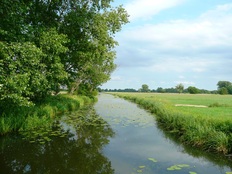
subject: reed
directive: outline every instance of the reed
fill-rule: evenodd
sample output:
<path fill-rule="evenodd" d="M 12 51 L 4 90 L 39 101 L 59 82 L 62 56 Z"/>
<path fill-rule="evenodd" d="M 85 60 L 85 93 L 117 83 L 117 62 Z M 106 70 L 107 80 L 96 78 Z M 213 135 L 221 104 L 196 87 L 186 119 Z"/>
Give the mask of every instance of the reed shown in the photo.
<path fill-rule="evenodd" d="M 63 94 L 55 96 L 51 96 L 47 98 L 42 102 L 38 103 L 34 106 L 28 107 L 9 108 L 9 111 L 6 113 L 2 113 L 0 116 L 0 135 L 3 135 L 12 132 L 17 131 L 21 131 L 37 129 L 39 127 L 47 127 L 52 125 L 52 123 L 57 116 L 61 115 L 66 112 L 77 110 L 87 104 L 94 101 L 94 100 L 89 98 L 85 96 L 80 96 L 64 94 Z"/>

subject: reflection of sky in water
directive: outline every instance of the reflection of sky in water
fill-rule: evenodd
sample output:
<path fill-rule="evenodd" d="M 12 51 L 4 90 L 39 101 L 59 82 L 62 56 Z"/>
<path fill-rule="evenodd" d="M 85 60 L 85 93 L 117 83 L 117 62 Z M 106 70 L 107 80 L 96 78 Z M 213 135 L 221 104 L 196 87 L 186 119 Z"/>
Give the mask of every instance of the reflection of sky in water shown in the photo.
<path fill-rule="evenodd" d="M 134 172 L 135 174 L 138 170 L 138 166 L 145 165 L 144 173 L 146 171 L 149 173 L 154 172 L 171 173 L 166 169 L 172 165 L 181 164 L 186 164 L 190 165 L 190 168 L 186 168 L 176 172 L 182 174 L 192 171 L 199 173 L 221 174 L 231 170 L 228 168 L 221 168 L 203 158 L 196 158 L 184 153 L 184 149 L 165 137 L 165 135 L 156 127 L 156 123 L 154 118 L 151 114 L 140 108 L 136 105 L 127 101 L 108 95 L 99 96 L 99 102 L 95 106 L 96 112 L 108 122 L 116 133 L 115 137 L 110 139 L 110 143 L 104 149 L 104 153 L 112 161 L 112 166 L 116 172 L 121 174 Z M 157 159 L 158 163 L 153 163 L 147 159 L 151 157 Z M 149 169 L 145 169 L 148 167 L 149 165 Z"/>

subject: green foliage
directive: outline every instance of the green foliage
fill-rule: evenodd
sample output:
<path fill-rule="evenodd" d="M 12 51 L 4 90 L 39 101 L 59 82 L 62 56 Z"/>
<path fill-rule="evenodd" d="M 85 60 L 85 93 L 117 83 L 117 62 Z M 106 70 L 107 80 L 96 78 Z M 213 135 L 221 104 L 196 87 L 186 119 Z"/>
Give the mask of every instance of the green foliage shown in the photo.
<path fill-rule="evenodd" d="M 167 91 L 161 87 L 158 87 L 157 90 L 158 93 L 165 93 Z"/>
<path fill-rule="evenodd" d="M 44 54 L 42 61 L 45 65 L 46 67 L 45 69 L 46 77 L 49 83 L 48 89 L 49 89 L 58 93 L 59 91 L 60 84 L 64 84 L 69 74 L 65 71 L 64 66 L 61 62 L 61 58 L 60 55 L 66 53 L 69 49 L 63 45 L 68 44 L 68 40 L 65 34 L 58 34 L 56 30 L 53 28 L 47 32 L 43 32 L 41 36 L 40 43 L 40 47 Z"/>
<path fill-rule="evenodd" d="M 142 92 L 149 92 L 150 90 L 149 91 L 149 86 L 147 84 L 143 84 L 141 89 L 139 90 Z"/>
<path fill-rule="evenodd" d="M 41 93 L 46 92 L 46 88 L 42 87 L 48 83 L 44 75 L 41 73 L 44 67 L 44 65 L 40 63 L 43 55 L 42 51 L 34 45 L 30 43 L 26 42 L 21 44 L 19 43 L 5 44 L 7 43 L 0 42 L 0 53 L 1 51 L 0 68 L 1 72 L 0 77 L 0 82 L 1 86 L 0 91 L 0 107 L 4 107 L 7 109 L 14 106 L 29 106 L 32 104 L 30 98 L 41 97 L 37 95 Z"/>
<path fill-rule="evenodd" d="M 226 87 L 223 87 L 218 90 L 219 94 L 223 95 L 227 95 L 228 93 L 228 91 Z"/>
<path fill-rule="evenodd" d="M 114 39 L 115 32 L 120 31 L 121 27 L 128 22 L 128 15 L 122 6 L 113 8 L 110 4 L 112 0 L 95 1 L 97 0 L 85 1 L 81 1 L 77 0 L 69 1 L 58 0 L 54 1 L 25 1 L 3 0 L 0 3 L 0 95 L 0 107 L 10 108 L 11 105 L 29 106 L 35 102 L 38 102 L 52 93 L 58 94 L 60 85 L 65 85 L 73 87 L 70 91 L 78 90 L 79 85 L 87 85 L 89 92 L 93 91 L 100 85 L 110 79 L 110 75 L 116 67 L 114 60 L 116 56 L 114 49 L 117 43 Z"/>
<path fill-rule="evenodd" d="M 62 45 L 68 41 L 64 35 L 60 35 L 54 30 L 46 32 L 42 33 L 40 44 L 40 48 L 33 44 L 29 42 L 18 43 L 14 43 L 8 44 L 0 41 L 0 53 L 1 51 L 0 68 L 1 72 L 0 81 L 1 86 L 0 89 L 0 107 L 3 107 L 7 109 L 14 106 L 29 106 L 34 103 L 31 101 L 38 101 L 49 95 L 53 91 L 58 91 L 59 85 L 67 78 L 67 74 L 64 70 L 64 67 L 60 60 L 59 54 L 67 52 L 67 48 Z"/>
<path fill-rule="evenodd" d="M 180 93 L 182 93 L 184 89 L 184 85 L 180 83 L 180 85 L 179 83 L 176 87 L 176 90 Z"/>
<path fill-rule="evenodd" d="M 121 6 L 113 8 L 110 4 L 112 0 L 92 0 L 88 1 L 80 0 L 65 1 L 61 0 L 43 1 L 29 1 L 1 0 L 0 3 L 0 103 L 0 118 L 2 131 L 15 130 L 19 129 L 23 121 L 28 125 L 35 123 L 42 124 L 48 117 L 52 117 L 56 114 L 79 108 L 83 101 L 77 102 L 67 102 L 68 99 L 62 98 L 63 102 L 58 97 L 55 105 L 51 101 L 48 106 L 46 103 L 52 94 L 58 94 L 60 90 L 61 85 L 70 87 L 70 92 L 83 94 L 89 96 L 93 96 L 97 95 L 97 87 L 110 79 L 110 76 L 116 67 L 114 60 L 116 56 L 114 48 L 119 44 L 114 40 L 115 33 L 121 30 L 121 27 L 128 22 L 128 16 L 124 8 Z M 23 109 L 26 111 L 30 110 L 31 118 L 27 112 L 20 113 Z M 17 120 L 18 125 L 15 124 L 12 120 Z"/>
<path fill-rule="evenodd" d="M 11 110 L 7 112 L 2 114 L 0 117 L 0 135 L 1 135 L 14 131 L 22 130 L 21 131 L 36 129 L 40 127 L 48 127 L 52 125 L 52 123 L 57 116 L 66 112 L 71 111 L 77 110 L 83 106 L 91 103 L 95 101 L 94 100 L 89 98 L 90 97 L 82 96 L 59 95 L 55 96 L 50 96 L 46 98 L 45 99 L 42 103 L 43 104 L 38 104 L 35 106 L 26 107 L 20 106 L 12 108 Z"/>
<path fill-rule="evenodd" d="M 220 81 L 217 83 L 218 89 L 218 93 L 222 95 L 231 94 L 232 94 L 232 83 L 228 81 Z"/>
<path fill-rule="evenodd" d="M 69 82 L 70 92 L 72 93 L 76 90 L 78 90 L 80 84 L 88 84 L 90 87 L 90 91 L 96 88 L 110 79 L 110 75 L 116 66 L 113 62 L 116 56 L 114 49 L 117 43 L 113 38 L 115 33 L 119 31 L 122 25 L 128 22 L 127 18 L 127 14 L 121 6 L 116 8 L 109 8 L 111 9 L 104 8 L 100 14 L 97 9 L 91 9 L 87 6 L 88 7 L 82 8 L 78 11 L 71 11 L 65 16 L 64 21 L 61 26 L 61 32 L 66 34 L 70 40 L 70 42 L 68 45 L 69 50 L 65 56 L 63 57 L 63 61 L 66 62 L 66 70 L 70 75 Z M 77 40 L 74 38 L 80 38 Z"/>
<path fill-rule="evenodd" d="M 187 89 L 190 94 L 196 94 L 200 93 L 200 90 L 198 88 L 191 86 L 190 85 Z"/>

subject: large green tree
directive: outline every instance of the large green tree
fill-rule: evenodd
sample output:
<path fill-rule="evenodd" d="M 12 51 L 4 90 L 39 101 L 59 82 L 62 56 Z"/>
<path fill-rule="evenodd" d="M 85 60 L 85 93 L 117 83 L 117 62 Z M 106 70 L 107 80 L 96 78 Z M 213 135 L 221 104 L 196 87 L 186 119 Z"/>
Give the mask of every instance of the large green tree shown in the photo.
<path fill-rule="evenodd" d="M 127 15 L 126 11 L 120 6 L 116 8 L 110 7 L 109 1 L 102 1 L 101 4 L 88 3 L 81 7 L 78 3 L 72 5 L 74 9 L 79 9 L 79 11 L 71 11 L 64 17 L 64 21 L 61 26 L 60 29 L 61 32 L 66 34 L 70 40 L 70 42 L 68 45 L 69 50 L 67 54 L 63 57 L 63 61 L 66 66 L 66 70 L 70 75 L 69 81 L 70 91 L 77 90 L 80 84 L 87 84 L 91 86 L 91 90 L 96 88 L 98 86 L 110 79 L 110 75 L 115 68 L 114 60 L 116 56 L 114 49 L 118 43 L 114 40 L 114 34 L 120 30 L 122 25 L 128 22 Z"/>
<path fill-rule="evenodd" d="M 34 44 L 30 42 L 21 42 L 23 43 L 15 42 L 8 43 L 4 42 L 0 42 L 0 85 L 1 83 L 0 92 L 0 105 L 7 107 L 10 105 L 19 105 L 26 106 L 30 105 L 34 101 L 38 101 L 42 99 L 48 95 L 50 95 L 51 91 L 57 91 L 58 86 L 64 83 L 65 79 L 67 79 L 67 74 L 61 61 L 59 55 L 66 52 L 67 48 L 63 44 L 67 43 L 67 39 L 65 35 L 58 34 L 55 30 L 50 30 L 52 31 L 42 32 L 39 44 L 40 46 L 38 47 Z"/>
<path fill-rule="evenodd" d="M 112 0 L 20 0 L 16 1 L 12 0 L 0 0 L 0 52 L 0 104 L 7 103 L 17 103 L 21 105 L 28 105 L 33 101 L 42 99 L 53 92 L 58 93 L 60 84 L 69 86 L 72 92 L 78 89 L 80 85 L 87 86 L 88 91 L 93 91 L 100 85 L 110 79 L 110 75 L 115 68 L 114 60 L 116 56 L 114 48 L 118 45 L 114 38 L 116 32 L 120 31 L 122 26 L 128 22 L 128 15 L 122 6 L 116 7 L 111 7 Z"/>

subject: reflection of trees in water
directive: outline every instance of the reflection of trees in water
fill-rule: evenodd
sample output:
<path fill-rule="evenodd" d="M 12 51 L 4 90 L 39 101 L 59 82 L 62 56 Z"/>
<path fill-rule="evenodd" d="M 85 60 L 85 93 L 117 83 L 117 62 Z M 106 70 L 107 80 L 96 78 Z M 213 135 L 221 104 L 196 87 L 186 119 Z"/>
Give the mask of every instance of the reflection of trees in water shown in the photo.
<path fill-rule="evenodd" d="M 179 137 L 175 136 L 171 133 L 167 131 L 165 131 L 165 127 L 164 127 L 160 124 L 157 123 L 157 127 L 160 129 L 167 139 L 171 140 L 174 143 L 178 146 L 182 147 L 183 148 L 183 152 L 188 154 L 196 158 L 200 158 L 205 159 L 211 162 L 216 166 L 218 166 L 222 168 L 225 167 L 229 167 L 232 171 L 232 157 L 230 160 L 228 157 L 218 154 L 212 152 L 208 152 L 201 150 L 200 149 L 196 147 L 192 147 L 188 145 L 185 145 L 180 142 Z"/>
<path fill-rule="evenodd" d="M 106 122 L 98 117 L 96 114 L 92 113 L 93 115 L 88 115 L 88 122 L 84 123 L 83 121 L 81 125 L 74 126 L 76 129 L 69 131 L 68 135 L 64 137 L 54 137 L 51 141 L 44 144 L 37 144 L 39 143 L 31 144 L 27 141 L 23 141 L 18 135 L 5 137 L 0 140 L 1 149 L 0 154 L 0 173 L 43 173 L 41 174 L 50 173 L 62 173 L 95 174 L 111 174 L 115 172 L 111 167 L 111 163 L 102 153 L 102 147 L 110 142 L 108 138 L 113 136 L 114 132 Z M 94 120 L 90 120 L 90 118 L 95 118 Z M 77 124 L 75 120 L 73 124 Z"/>

